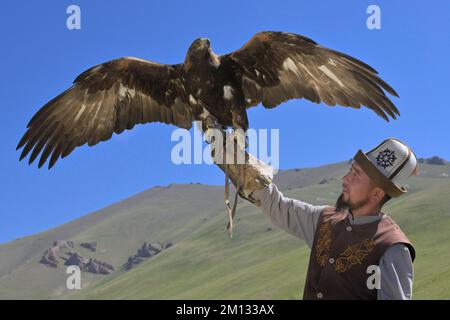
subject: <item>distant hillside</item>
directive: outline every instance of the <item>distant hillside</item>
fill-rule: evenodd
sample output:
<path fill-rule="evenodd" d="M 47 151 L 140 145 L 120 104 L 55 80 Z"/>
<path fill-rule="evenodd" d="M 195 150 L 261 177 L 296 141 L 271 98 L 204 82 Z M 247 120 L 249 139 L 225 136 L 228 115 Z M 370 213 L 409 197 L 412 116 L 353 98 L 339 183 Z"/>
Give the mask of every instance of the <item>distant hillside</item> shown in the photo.
<path fill-rule="evenodd" d="M 430 158 L 420 158 L 419 157 L 418 162 L 422 164 L 441 165 L 445 165 L 447 162 L 446 160 L 437 156 L 434 156 Z"/>
<path fill-rule="evenodd" d="M 303 242 L 272 226 L 257 207 L 243 200 L 239 203 L 233 239 L 228 239 L 226 231 L 227 216 L 223 201 L 223 187 L 198 184 L 173 185 L 156 187 L 51 230 L 0 245 L 0 299 L 107 299 L 300 299 L 303 288 L 310 251 Z M 414 299 L 450 299 L 450 207 L 450 164 L 446 162 L 442 165 L 421 163 L 421 176 L 410 178 L 410 193 L 388 203 L 384 210 L 396 220 L 414 243 L 416 248 Z M 348 169 L 348 162 L 339 163 L 315 168 L 284 170 L 275 177 L 275 182 L 287 196 L 318 204 L 333 204 L 340 191 L 341 179 Z M 69 291 L 66 286 L 65 262 L 69 259 L 83 267 L 81 290 Z"/>

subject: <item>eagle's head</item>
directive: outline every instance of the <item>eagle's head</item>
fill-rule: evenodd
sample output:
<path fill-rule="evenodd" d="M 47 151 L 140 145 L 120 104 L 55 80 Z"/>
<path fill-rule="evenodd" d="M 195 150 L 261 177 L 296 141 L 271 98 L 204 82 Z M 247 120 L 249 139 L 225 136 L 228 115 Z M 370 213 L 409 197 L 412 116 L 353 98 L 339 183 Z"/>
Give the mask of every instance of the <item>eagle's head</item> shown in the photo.
<path fill-rule="evenodd" d="M 205 38 L 199 38 L 193 41 L 188 50 L 184 63 L 186 68 L 190 69 L 191 67 L 196 66 L 204 65 L 205 61 L 210 64 L 217 68 L 220 63 L 219 58 L 213 51 L 211 48 L 211 44 L 209 39 Z"/>
<path fill-rule="evenodd" d="M 205 52 L 209 50 L 210 48 L 210 40 L 206 38 L 199 38 L 192 42 L 189 49 L 188 52 Z"/>

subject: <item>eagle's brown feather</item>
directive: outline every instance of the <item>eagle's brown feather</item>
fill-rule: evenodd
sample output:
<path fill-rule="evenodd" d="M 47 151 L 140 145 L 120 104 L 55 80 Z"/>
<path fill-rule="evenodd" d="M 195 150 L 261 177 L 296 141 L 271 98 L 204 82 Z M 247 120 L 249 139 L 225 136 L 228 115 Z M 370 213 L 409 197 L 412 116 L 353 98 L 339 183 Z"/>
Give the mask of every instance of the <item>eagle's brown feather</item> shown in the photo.
<path fill-rule="evenodd" d="M 320 46 L 311 39 L 295 34 L 280 32 L 261 32 L 256 35 L 240 49 L 236 51 L 221 57 L 222 61 L 232 60 L 236 66 L 235 70 L 241 77 L 243 89 L 248 108 L 261 103 L 267 108 L 272 108 L 288 100 L 296 98 L 305 98 L 316 103 L 322 102 L 331 106 L 338 104 L 355 108 L 365 105 L 389 122 L 387 114 L 394 118 L 400 114 L 398 110 L 384 93 L 383 89 L 393 95 L 398 97 L 397 93 L 377 75 L 377 71 L 363 62 L 345 54 Z"/>
<path fill-rule="evenodd" d="M 113 133 L 119 134 L 126 129 L 131 129 L 137 124 L 152 122 L 161 122 L 189 129 L 192 125 L 193 117 L 191 110 L 187 102 L 187 96 L 178 72 L 179 65 L 172 66 L 159 64 L 134 58 L 122 58 L 98 65 L 85 71 L 75 79 L 73 86 L 52 100 L 39 110 L 27 125 L 28 129 L 16 148 L 24 147 L 20 159 L 24 158 L 33 148 L 29 163 L 33 162 L 39 153 L 44 149 L 39 162 L 40 168 L 51 154 L 49 169 L 53 166 L 59 156 L 64 157 L 71 153 L 75 147 L 80 146 L 86 143 L 91 146 L 103 141 L 110 139 Z"/>

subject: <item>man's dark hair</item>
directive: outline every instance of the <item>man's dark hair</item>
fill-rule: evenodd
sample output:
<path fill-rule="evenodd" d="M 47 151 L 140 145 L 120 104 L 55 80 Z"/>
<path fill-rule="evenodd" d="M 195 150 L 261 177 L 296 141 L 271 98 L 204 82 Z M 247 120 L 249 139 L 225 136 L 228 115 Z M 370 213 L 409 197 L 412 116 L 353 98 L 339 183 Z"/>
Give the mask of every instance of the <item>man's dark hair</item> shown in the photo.
<path fill-rule="evenodd" d="M 383 198 L 380 202 L 380 209 L 384 206 L 386 202 L 387 202 L 392 198 L 387 194 L 385 193 L 384 197 Z"/>
<path fill-rule="evenodd" d="M 385 203 L 389 201 L 392 197 L 390 197 L 385 191 L 385 194 L 382 200 L 380 202 L 379 207 L 380 211 L 381 209 L 385 204 Z M 371 179 L 370 181 L 370 185 L 371 183 L 372 187 L 376 187 L 376 185 Z"/>

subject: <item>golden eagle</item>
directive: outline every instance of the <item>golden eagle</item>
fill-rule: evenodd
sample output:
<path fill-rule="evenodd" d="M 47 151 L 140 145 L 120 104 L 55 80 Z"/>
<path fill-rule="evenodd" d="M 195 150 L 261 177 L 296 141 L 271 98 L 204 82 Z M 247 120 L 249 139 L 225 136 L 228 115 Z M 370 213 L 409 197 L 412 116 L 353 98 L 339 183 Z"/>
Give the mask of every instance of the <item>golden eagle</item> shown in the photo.
<path fill-rule="evenodd" d="M 58 159 L 66 157 L 77 147 L 86 144 L 92 146 L 136 125 L 151 122 L 161 122 L 188 129 L 196 119 L 205 122 L 205 129 L 217 124 L 224 128 L 232 127 L 246 130 L 249 126 L 246 109 L 261 103 L 266 108 L 272 108 L 290 99 L 305 98 L 313 102 L 357 108 L 366 106 L 388 121 L 388 115 L 395 119 L 399 112 L 383 91 L 398 97 L 397 93 L 377 75 L 377 71 L 368 65 L 350 56 L 321 46 L 309 38 L 291 33 L 269 31 L 258 33 L 239 50 L 219 56 L 212 51 L 209 40 L 204 38 L 197 39 L 192 43 L 182 64 L 167 65 L 135 58 L 125 57 L 94 66 L 78 76 L 71 87 L 50 101 L 37 112 L 28 123 L 26 132 L 18 144 L 17 149 L 24 147 L 20 157 L 20 161 L 32 150 L 29 160 L 30 165 L 40 153 L 39 168 L 50 158 L 48 169 L 52 167 Z"/>

